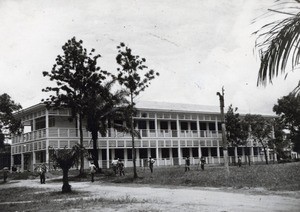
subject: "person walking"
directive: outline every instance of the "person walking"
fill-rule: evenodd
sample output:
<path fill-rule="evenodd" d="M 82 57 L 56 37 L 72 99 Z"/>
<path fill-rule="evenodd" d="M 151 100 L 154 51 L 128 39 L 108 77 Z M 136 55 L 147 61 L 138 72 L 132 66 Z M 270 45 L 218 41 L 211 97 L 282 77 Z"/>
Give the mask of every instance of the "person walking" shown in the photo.
<path fill-rule="evenodd" d="M 91 181 L 92 182 L 94 182 L 94 176 L 96 172 L 96 165 L 95 167 L 94 163 L 91 163 L 90 167 Z"/>
<path fill-rule="evenodd" d="M 152 174 L 153 172 L 153 165 L 155 162 L 155 160 L 150 157 L 149 156 L 148 164 L 149 162 L 149 167 Z"/>
<path fill-rule="evenodd" d="M 190 158 L 188 157 L 186 157 L 185 164 L 185 172 L 190 171 Z"/>

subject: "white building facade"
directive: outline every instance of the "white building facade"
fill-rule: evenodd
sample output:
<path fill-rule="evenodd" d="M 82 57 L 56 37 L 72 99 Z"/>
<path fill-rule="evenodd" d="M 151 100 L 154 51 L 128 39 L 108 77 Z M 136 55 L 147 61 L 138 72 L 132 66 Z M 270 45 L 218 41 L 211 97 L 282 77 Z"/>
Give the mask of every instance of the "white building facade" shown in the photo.
<path fill-rule="evenodd" d="M 189 156 L 192 164 L 198 164 L 201 156 L 205 157 L 207 164 L 223 164 L 223 154 L 221 132 L 221 121 L 219 107 L 215 107 L 195 105 L 149 102 L 140 102 L 135 106 L 138 110 L 136 117 L 135 115 L 136 129 L 140 131 L 141 139 L 135 138 L 136 156 L 137 166 L 146 166 L 145 161 L 150 157 L 155 158 L 157 166 L 165 166 L 180 165 L 184 164 L 185 157 Z M 41 163 L 47 163 L 51 169 L 53 164 L 49 155 L 49 149 L 70 148 L 79 142 L 79 132 L 77 120 L 70 121 L 71 114 L 68 109 L 55 110 L 46 108 L 44 104 L 38 104 L 31 107 L 24 109 L 15 115 L 21 119 L 25 129 L 22 135 L 12 137 L 11 158 L 11 166 L 17 166 L 21 171 L 28 170 L 33 171 L 35 166 Z M 109 167 L 112 159 L 117 158 L 123 159 L 126 167 L 132 166 L 132 143 L 130 135 L 110 128 L 106 137 L 99 136 L 98 142 L 99 162 L 100 167 L 105 168 Z M 260 162 L 264 160 L 264 155 L 259 145 L 249 141 L 246 147 L 229 147 L 229 161 L 232 163 L 237 160 L 237 156 L 242 156 L 242 161 Z M 84 147 L 87 149 L 92 149 L 91 136 L 90 132 L 86 131 L 84 125 Z M 88 159 L 85 164 L 88 165 Z"/>

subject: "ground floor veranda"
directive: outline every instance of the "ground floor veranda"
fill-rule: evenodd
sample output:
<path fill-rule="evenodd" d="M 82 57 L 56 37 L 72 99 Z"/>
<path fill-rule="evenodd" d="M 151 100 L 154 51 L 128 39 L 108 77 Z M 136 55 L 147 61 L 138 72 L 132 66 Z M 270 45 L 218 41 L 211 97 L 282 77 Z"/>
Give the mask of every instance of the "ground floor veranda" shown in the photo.
<path fill-rule="evenodd" d="M 136 148 L 136 164 L 140 167 L 147 167 L 147 158 L 151 157 L 155 159 L 155 166 L 164 166 L 185 165 L 185 157 L 189 156 L 192 165 L 198 165 L 201 157 L 205 158 L 207 164 L 215 164 L 215 165 L 224 163 L 223 150 L 221 147 L 185 147 L 183 148 Z M 29 152 L 11 155 L 11 167 L 15 167 L 20 171 L 33 171 L 36 166 L 42 163 L 46 163 L 50 169 L 54 169 L 54 164 L 49 155 L 49 150 L 41 150 L 39 151 Z M 230 164 L 235 164 L 239 156 L 241 157 L 242 163 L 257 163 L 265 161 L 265 156 L 261 147 L 229 147 L 228 150 Z M 122 149 L 118 148 L 107 148 L 105 149 L 98 149 L 99 165 L 102 168 L 110 168 L 111 162 L 115 157 L 123 160 L 126 167 L 133 167 L 132 156 L 132 148 L 126 148 Z M 268 161 L 277 161 L 276 154 L 267 151 Z M 88 159 L 85 159 L 85 166 L 87 169 L 90 165 Z"/>

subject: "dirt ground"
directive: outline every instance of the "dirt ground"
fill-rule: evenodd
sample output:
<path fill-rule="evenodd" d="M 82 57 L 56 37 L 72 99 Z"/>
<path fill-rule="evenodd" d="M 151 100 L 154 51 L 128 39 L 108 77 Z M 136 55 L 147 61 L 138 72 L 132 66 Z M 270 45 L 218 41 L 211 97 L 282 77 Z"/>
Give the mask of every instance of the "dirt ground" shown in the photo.
<path fill-rule="evenodd" d="M 182 187 L 170 187 L 158 186 L 160 187 L 129 184 L 110 184 L 98 182 L 71 182 L 72 189 L 76 191 L 87 192 L 89 193 L 88 197 L 84 197 L 84 199 L 93 199 L 97 198 L 112 199 L 128 199 L 129 201 L 125 204 L 109 204 L 104 208 L 96 204 L 92 204 L 84 209 L 84 211 L 218 211 L 223 212 L 228 211 L 300 211 L 300 191 L 286 192 L 272 192 L 261 189 L 234 189 L 226 188 L 222 189 L 216 188 Z M 40 184 L 38 179 L 33 180 L 26 180 L 10 181 L 9 183 L 1 185 L 1 189 L 12 187 L 31 187 L 43 189 L 50 191 L 61 191 L 62 182 L 51 182 L 44 184 Z M 0 210 L 2 204 L 10 204 L 14 203 L 11 199 L 4 202 L 0 203 Z"/>

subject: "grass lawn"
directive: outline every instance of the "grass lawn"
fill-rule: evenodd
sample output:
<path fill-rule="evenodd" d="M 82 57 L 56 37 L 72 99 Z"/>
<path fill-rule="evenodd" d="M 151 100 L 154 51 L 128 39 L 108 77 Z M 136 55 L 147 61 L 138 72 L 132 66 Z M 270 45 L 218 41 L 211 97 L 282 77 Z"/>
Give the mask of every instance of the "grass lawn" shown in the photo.
<path fill-rule="evenodd" d="M 261 187 L 270 190 L 287 190 L 289 191 L 300 190 L 300 162 L 295 162 L 293 163 L 261 165 L 250 165 L 252 166 L 245 165 L 241 167 L 234 166 L 230 166 L 230 173 L 228 179 L 226 175 L 225 168 L 218 166 L 206 166 L 204 171 L 192 166 L 190 171 L 184 173 L 184 167 L 155 167 L 153 173 L 151 174 L 149 169 L 138 169 L 138 173 L 139 179 L 132 181 L 132 170 L 128 168 L 127 170 L 127 176 L 123 177 L 110 177 L 102 178 L 101 180 L 117 183 L 137 183 L 142 184 L 165 185 L 197 186 L 202 187 L 232 187 L 237 188 L 248 187 L 252 188 Z"/>
<path fill-rule="evenodd" d="M 133 180 L 132 168 L 126 168 L 126 176 L 113 176 L 112 170 L 105 170 L 104 173 L 96 174 L 95 178 L 96 182 L 101 180 L 101 183 L 134 184 L 140 184 L 152 186 L 165 186 L 169 187 L 180 186 L 198 187 L 233 188 L 262 188 L 273 191 L 300 191 L 300 162 L 293 162 L 295 163 L 244 166 L 240 167 L 230 166 L 230 174 L 227 179 L 224 167 L 216 166 L 207 166 L 204 171 L 198 169 L 192 166 L 190 172 L 184 172 L 184 167 L 154 167 L 154 173 L 151 174 L 149 169 L 138 168 L 138 179 Z M 7 211 L 35 211 L 46 210 L 46 211 L 69 210 L 80 210 L 92 205 L 96 205 L 105 208 L 122 208 L 129 204 L 141 203 L 133 198 L 110 199 L 104 198 L 91 198 L 88 192 L 80 192 L 75 190 L 68 194 L 63 194 L 59 191 L 50 191 L 39 188 L 18 187 L 2 188 L 3 182 L 0 182 L 0 203 L 12 201 L 10 204 L 0 204 L 0 211 Z M 15 173 L 9 175 L 9 181 L 13 179 L 34 179 L 39 177 L 35 174 L 28 172 L 24 173 Z M 47 174 L 48 178 L 45 183 L 58 182 L 62 182 L 61 175 L 61 170 Z M 73 169 L 70 173 L 70 183 L 72 186 L 72 181 L 90 181 L 89 175 L 85 178 L 77 178 L 78 171 Z M 59 179 L 50 179 L 54 177 L 59 177 Z"/>

